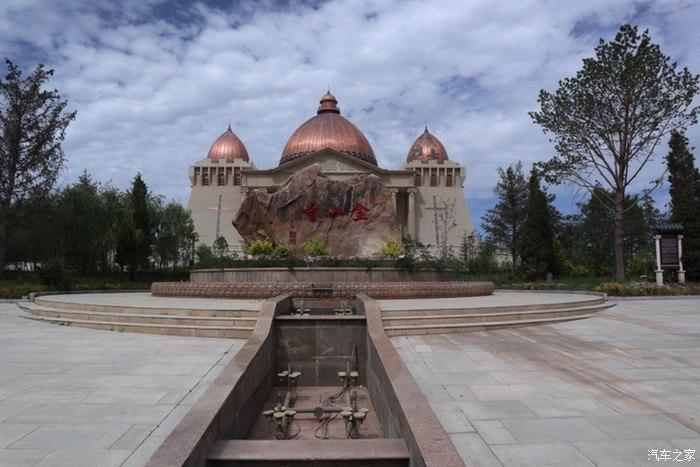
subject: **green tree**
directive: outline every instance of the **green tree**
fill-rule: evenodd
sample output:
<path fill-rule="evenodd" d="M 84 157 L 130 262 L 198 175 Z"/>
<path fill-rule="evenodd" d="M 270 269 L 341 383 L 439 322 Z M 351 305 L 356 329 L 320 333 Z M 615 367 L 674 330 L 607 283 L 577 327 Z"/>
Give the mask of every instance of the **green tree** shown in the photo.
<path fill-rule="evenodd" d="M 540 176 L 533 168 L 528 184 L 528 190 L 526 214 L 518 239 L 521 258 L 521 267 L 525 275 L 532 277 L 544 278 L 545 274 L 549 272 L 556 274 L 560 271 L 560 266 L 554 245 L 555 209 L 551 204 L 554 198 L 543 190 L 540 185 Z"/>
<path fill-rule="evenodd" d="M 218 262 L 212 250 L 212 248 L 207 245 L 203 244 L 199 244 L 196 248 L 196 256 L 197 260 L 196 267 L 200 269 L 216 267 Z"/>
<path fill-rule="evenodd" d="M 153 251 L 161 268 L 166 269 L 170 264 L 174 268 L 190 259 L 197 238 L 190 212 L 178 203 L 172 202 L 162 207 L 159 198 L 153 202 L 157 207 L 157 225 L 155 230 Z"/>
<path fill-rule="evenodd" d="M 9 60 L 6 60 L 8 70 L 0 86 L 0 275 L 4 267 L 8 241 L 20 215 L 16 208 L 29 198 L 46 196 L 54 186 L 58 174 L 64 163 L 62 144 L 67 126 L 75 117 L 75 112 L 66 112 L 67 101 L 62 100 L 57 90 L 48 90 L 44 88 L 54 71 L 40 64 L 29 76 L 23 77 L 20 69 Z"/>
<path fill-rule="evenodd" d="M 600 276 L 606 276 L 613 273 L 614 244 L 613 235 L 613 226 L 614 214 L 600 201 L 611 194 L 599 185 L 594 193 L 586 202 L 578 203 L 580 214 L 568 218 L 564 230 L 571 233 L 565 237 L 569 238 L 574 237 L 572 241 L 563 241 L 564 246 L 572 261 L 579 265 L 583 265 L 595 275 Z M 658 211 L 654 206 L 650 197 L 626 195 L 625 202 L 626 215 L 624 228 L 625 264 L 629 263 L 635 255 L 650 255 L 652 250 L 650 223 L 658 216 Z"/>
<path fill-rule="evenodd" d="M 53 240 L 60 247 L 60 254 L 68 265 L 73 266 L 79 273 L 84 274 L 97 272 L 106 253 L 104 238 L 108 227 L 104 223 L 105 213 L 100 194 L 100 186 L 92 180 L 88 173 L 84 172 L 76 183 L 66 188 L 59 194 L 57 204 L 53 235 Z"/>
<path fill-rule="evenodd" d="M 693 148 L 689 147 L 688 140 L 682 133 L 674 132 L 669 141 L 669 152 L 666 158 L 668 170 L 668 178 L 670 185 L 670 221 L 683 224 L 684 230 L 684 239 L 683 258 L 684 268 L 688 270 L 688 275 L 694 278 L 700 276 L 700 174 L 695 165 L 695 158 L 692 152 Z"/>
<path fill-rule="evenodd" d="M 227 240 L 222 236 L 220 236 L 215 239 L 213 246 L 213 252 L 221 263 L 228 253 L 229 247 Z"/>
<path fill-rule="evenodd" d="M 488 211 L 484 216 L 482 227 L 492 241 L 499 249 L 507 251 L 511 257 L 511 272 L 515 271 L 519 255 L 519 235 L 526 216 L 528 186 L 524 176 L 521 163 L 509 166 L 506 170 L 498 169 L 499 179 L 493 191 L 499 198 L 496 206 Z"/>
<path fill-rule="evenodd" d="M 573 77 L 562 80 L 554 94 L 541 89 L 538 100 L 541 110 L 529 113 L 533 120 L 552 136 L 557 155 L 544 165 L 548 170 L 548 182 L 571 182 L 593 193 L 599 183 L 612 192 L 599 201 L 613 213 L 614 265 L 616 278 L 621 281 L 625 278 L 624 242 L 625 195 L 630 184 L 639 178 L 645 165 L 653 156 L 660 140 L 674 130 L 684 130 L 687 126 L 697 122 L 698 107 L 692 105 L 694 97 L 697 93 L 700 76 L 692 74 L 685 68 L 677 72 L 676 66 L 657 44 L 652 43 L 648 31 L 639 34 L 636 26 L 623 25 L 612 41 L 607 42 L 601 39 L 595 50 L 595 57 L 584 59 L 582 69 Z M 643 195 L 654 189 L 661 182 L 657 179 Z"/>
<path fill-rule="evenodd" d="M 133 180 L 132 187 L 126 196 L 126 208 L 127 214 L 119 234 L 117 261 L 123 266 L 128 267 L 130 278 L 133 281 L 137 273 L 147 268 L 153 243 L 153 228 L 151 220 L 151 213 L 152 209 L 149 205 L 149 195 L 147 187 L 139 172 Z"/>

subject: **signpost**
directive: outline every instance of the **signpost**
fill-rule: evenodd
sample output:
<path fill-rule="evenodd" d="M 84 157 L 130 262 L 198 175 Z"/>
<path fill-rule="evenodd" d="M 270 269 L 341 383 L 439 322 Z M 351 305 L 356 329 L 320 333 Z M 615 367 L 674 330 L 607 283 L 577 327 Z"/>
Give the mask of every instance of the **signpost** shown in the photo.
<path fill-rule="evenodd" d="M 657 268 L 655 272 L 657 285 L 663 285 L 663 274 L 664 270 L 677 271 L 679 284 L 685 284 L 685 273 L 682 262 L 682 246 L 683 232 L 681 224 L 672 224 L 660 224 L 654 230 L 654 235 L 656 251 L 656 258 Z"/>

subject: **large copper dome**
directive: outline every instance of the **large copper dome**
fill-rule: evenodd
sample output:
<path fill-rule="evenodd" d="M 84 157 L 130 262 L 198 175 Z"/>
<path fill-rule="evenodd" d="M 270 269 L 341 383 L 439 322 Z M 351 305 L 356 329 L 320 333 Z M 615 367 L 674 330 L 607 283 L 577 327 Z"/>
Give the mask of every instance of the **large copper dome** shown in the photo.
<path fill-rule="evenodd" d="M 227 130 L 215 140 L 210 149 L 207 156 L 212 162 L 217 163 L 222 159 L 230 163 L 237 159 L 249 161 L 249 157 L 246 148 L 242 142 L 232 131 L 230 124 Z"/>
<path fill-rule="evenodd" d="M 306 155 L 327 148 L 332 148 L 372 164 L 377 165 L 373 150 L 367 139 L 355 125 L 341 115 L 335 97 L 328 91 L 321 99 L 317 115 L 306 121 L 292 134 L 283 151 L 279 166 Z"/>
<path fill-rule="evenodd" d="M 440 164 L 444 163 L 448 158 L 447 151 L 441 142 L 433 135 L 429 132 L 427 126 L 424 131 L 415 141 L 410 148 L 407 157 L 406 162 L 419 161 L 423 163 L 428 163 L 429 160 L 435 160 Z"/>

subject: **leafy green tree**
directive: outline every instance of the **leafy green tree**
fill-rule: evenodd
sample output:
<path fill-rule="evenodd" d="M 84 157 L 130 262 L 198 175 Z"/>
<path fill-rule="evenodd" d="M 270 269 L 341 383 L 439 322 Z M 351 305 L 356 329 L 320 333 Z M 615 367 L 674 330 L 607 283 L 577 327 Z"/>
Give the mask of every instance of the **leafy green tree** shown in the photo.
<path fill-rule="evenodd" d="M 682 224 L 684 228 L 684 239 L 683 258 L 684 268 L 688 270 L 688 276 L 695 278 L 700 277 L 700 174 L 695 165 L 695 158 L 692 152 L 693 148 L 689 147 L 688 140 L 682 133 L 674 132 L 669 141 L 669 152 L 666 159 L 669 174 L 668 179 L 670 183 L 670 220 Z"/>
<path fill-rule="evenodd" d="M 554 197 L 546 193 L 540 186 L 540 176 L 533 168 L 528 184 L 528 190 L 526 216 L 518 238 L 520 252 L 522 260 L 521 267 L 525 275 L 532 277 L 544 278 L 545 274 L 549 272 L 556 274 L 560 272 L 560 266 L 555 248 L 554 237 L 555 219 L 553 214 L 555 210 L 552 204 Z"/>
<path fill-rule="evenodd" d="M 594 276 L 606 276 L 613 273 L 614 244 L 613 235 L 613 226 L 614 214 L 604 204 L 601 200 L 611 193 L 599 186 L 594 193 L 586 202 L 578 203 L 580 213 L 567 219 L 564 231 L 571 232 L 563 237 L 570 240 L 562 242 L 572 261 L 577 264 L 585 266 Z M 650 224 L 659 214 L 649 196 L 639 196 L 626 195 L 625 204 L 626 215 L 624 228 L 625 264 L 629 263 L 635 255 L 649 256 L 653 249 Z"/>
<path fill-rule="evenodd" d="M 104 256 L 106 255 L 104 238 L 106 234 L 107 227 L 104 222 L 105 215 L 100 194 L 100 188 L 85 171 L 76 183 L 64 189 L 59 195 L 56 210 L 53 239 L 61 249 L 61 254 L 67 264 L 72 266 L 81 274 L 87 274 L 97 272 Z"/>
<path fill-rule="evenodd" d="M 196 248 L 196 253 L 197 262 L 195 266 L 200 269 L 216 267 L 219 264 L 212 250 L 212 248 L 205 244 L 199 244 Z"/>
<path fill-rule="evenodd" d="M 16 208 L 29 198 L 47 196 L 54 185 L 58 174 L 64 163 L 64 155 L 62 147 L 66 129 L 75 116 L 75 112 L 66 112 L 67 101 L 62 100 L 57 90 L 48 90 L 44 88 L 54 71 L 39 64 L 29 76 L 23 77 L 20 69 L 8 59 L 6 61 L 8 72 L 0 82 L 0 275 L 4 267 L 7 250 L 7 243 L 18 220 Z"/>
<path fill-rule="evenodd" d="M 517 164 L 509 166 L 505 170 L 498 168 L 499 179 L 494 189 L 498 199 L 496 206 L 488 211 L 484 216 L 482 227 L 489 237 L 497 247 L 509 253 L 511 257 L 511 271 L 514 272 L 520 255 L 519 248 L 519 235 L 526 216 L 528 186 L 523 173 L 522 165 L 519 161 Z"/>
<path fill-rule="evenodd" d="M 648 31 L 639 34 L 636 26 L 623 25 L 612 41 L 607 42 L 601 39 L 595 50 L 595 57 L 584 59 L 582 69 L 573 77 L 562 80 L 554 94 L 541 89 L 538 100 L 541 110 L 529 113 L 535 123 L 552 136 L 557 155 L 543 166 L 548 170 L 547 181 L 573 183 L 593 193 L 599 184 L 611 192 L 599 201 L 613 213 L 614 265 L 616 278 L 621 281 L 625 278 L 624 234 L 625 198 L 628 187 L 639 178 L 645 165 L 653 156 L 660 140 L 674 130 L 684 130 L 687 126 L 697 122 L 698 106 L 693 106 L 693 100 L 698 91 L 700 76 L 692 74 L 685 68 L 677 72 L 676 66 L 657 44 L 652 43 Z M 660 179 L 655 181 L 643 195 L 648 193 L 660 184 Z"/>
<path fill-rule="evenodd" d="M 166 269 L 171 265 L 175 268 L 189 259 L 197 238 L 190 212 L 178 203 L 172 202 L 163 207 L 159 199 L 152 201 L 155 207 L 156 220 L 153 251 L 161 269 Z"/>
<path fill-rule="evenodd" d="M 223 261 L 227 254 L 229 249 L 229 246 L 227 241 L 224 236 L 220 236 L 215 239 L 213 246 L 214 253 L 219 261 Z"/>

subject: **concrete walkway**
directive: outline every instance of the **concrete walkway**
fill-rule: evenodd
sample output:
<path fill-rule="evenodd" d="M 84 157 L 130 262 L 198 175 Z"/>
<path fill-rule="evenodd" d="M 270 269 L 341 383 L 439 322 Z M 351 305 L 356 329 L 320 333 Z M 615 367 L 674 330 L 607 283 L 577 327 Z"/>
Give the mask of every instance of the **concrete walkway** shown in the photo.
<path fill-rule="evenodd" d="M 15 304 L 0 304 L 0 466 L 77 466 L 142 465 L 227 362 L 243 344 L 244 340 L 193 338 L 110 332 L 45 324 L 17 317 L 23 313 Z M 137 295 L 126 294 L 133 301 Z"/>
<path fill-rule="evenodd" d="M 665 300 L 625 301 L 593 318 L 565 323 L 472 333 L 392 338 L 393 342 L 468 466 L 576 465 L 646 465 L 649 461 L 649 450 L 688 451 L 700 452 L 700 299 L 686 300 Z"/>

